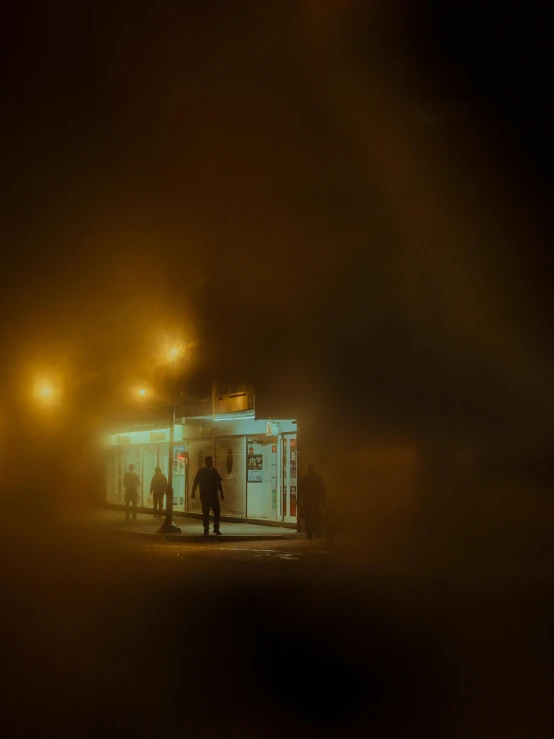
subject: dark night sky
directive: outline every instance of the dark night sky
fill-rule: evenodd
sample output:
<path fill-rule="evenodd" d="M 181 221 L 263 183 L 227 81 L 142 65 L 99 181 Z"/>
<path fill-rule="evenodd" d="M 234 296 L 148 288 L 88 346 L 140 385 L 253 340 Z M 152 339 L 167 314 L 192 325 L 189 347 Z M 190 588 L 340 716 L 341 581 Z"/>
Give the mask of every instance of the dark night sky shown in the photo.
<path fill-rule="evenodd" d="M 196 374 L 245 377 L 270 393 L 332 398 L 348 419 L 413 429 L 452 426 L 549 430 L 552 408 L 550 180 L 552 175 L 550 94 L 551 56 L 546 10 L 532 1 L 511 12 L 504 4 L 458 3 L 369 3 L 353 0 L 308 0 L 293 2 L 87 3 L 9 4 L 2 23 L 4 211 L 2 225 L 5 321 L 2 330 L 4 370 L 49 356 L 66 359 L 77 372 L 94 371 L 104 378 L 142 365 L 159 327 L 181 328 L 196 339 Z M 101 393 L 102 379 L 89 392 Z"/>

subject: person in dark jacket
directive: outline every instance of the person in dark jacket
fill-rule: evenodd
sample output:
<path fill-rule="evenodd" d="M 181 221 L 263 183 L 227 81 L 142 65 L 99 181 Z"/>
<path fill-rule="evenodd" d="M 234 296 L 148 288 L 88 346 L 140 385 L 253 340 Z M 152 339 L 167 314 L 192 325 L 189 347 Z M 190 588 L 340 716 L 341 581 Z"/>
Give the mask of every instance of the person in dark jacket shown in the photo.
<path fill-rule="evenodd" d="M 214 465 L 213 457 L 207 456 L 205 459 L 205 467 L 199 470 L 195 477 L 191 496 L 194 501 L 197 487 L 200 486 L 200 497 L 202 505 L 202 509 L 204 532 L 206 536 L 209 534 L 209 519 L 210 509 L 212 509 L 214 516 L 214 534 L 221 535 L 220 528 L 220 503 L 218 499 L 218 492 L 219 490 L 221 502 L 224 500 L 224 494 L 222 486 L 222 479 Z"/>
<path fill-rule="evenodd" d="M 323 509 L 326 498 L 326 491 L 322 480 L 315 470 L 315 465 L 309 464 L 307 470 L 307 474 L 301 477 L 298 482 L 298 503 L 300 508 L 301 514 L 305 521 L 307 538 L 312 539 L 314 534 L 319 538 L 322 533 L 322 519 Z"/>
<path fill-rule="evenodd" d="M 130 515 L 131 504 L 133 508 L 133 519 L 136 519 L 136 510 L 138 498 L 138 488 L 140 485 L 140 479 L 134 471 L 134 465 L 130 464 L 127 472 L 124 477 L 123 484 L 125 489 L 126 519 L 129 519 Z"/>
<path fill-rule="evenodd" d="M 155 468 L 155 473 L 151 481 L 150 492 L 153 497 L 154 518 L 155 517 L 161 518 L 163 505 L 163 497 L 167 492 L 168 482 L 166 476 L 162 472 L 159 466 Z"/>

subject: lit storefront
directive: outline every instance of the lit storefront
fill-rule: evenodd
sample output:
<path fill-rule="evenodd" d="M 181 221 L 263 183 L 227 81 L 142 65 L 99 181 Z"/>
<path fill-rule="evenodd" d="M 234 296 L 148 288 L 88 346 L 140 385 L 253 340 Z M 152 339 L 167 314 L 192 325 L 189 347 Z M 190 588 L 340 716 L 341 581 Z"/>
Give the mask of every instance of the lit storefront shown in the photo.
<path fill-rule="evenodd" d="M 172 464 L 173 464 L 174 512 L 201 513 L 200 498 L 190 499 L 195 474 L 204 464 L 204 457 L 211 455 L 222 478 L 225 497 L 221 507 L 223 516 L 270 522 L 283 522 L 293 525 L 297 522 L 297 483 L 298 469 L 296 420 L 270 421 L 256 418 L 253 410 L 230 414 L 187 418 L 176 424 Z M 107 458 L 107 475 L 106 498 L 109 504 L 124 505 L 123 477 L 129 465 L 133 463 L 141 481 L 138 506 L 148 510 L 154 506 L 150 490 L 150 481 L 158 465 L 167 476 L 169 461 L 169 428 L 142 430 L 130 430 L 126 433 L 112 434 L 105 439 Z"/>

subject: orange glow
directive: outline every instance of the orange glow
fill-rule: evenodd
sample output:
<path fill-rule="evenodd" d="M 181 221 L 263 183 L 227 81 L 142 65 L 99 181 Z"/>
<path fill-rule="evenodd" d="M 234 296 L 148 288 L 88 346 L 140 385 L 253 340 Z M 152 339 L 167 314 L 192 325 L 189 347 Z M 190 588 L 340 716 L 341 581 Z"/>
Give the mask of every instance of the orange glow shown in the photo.
<path fill-rule="evenodd" d="M 174 346 L 169 349 L 167 355 L 168 362 L 172 363 L 178 360 L 180 355 L 181 355 L 181 351 L 180 347 Z"/>
<path fill-rule="evenodd" d="M 48 399 L 52 397 L 54 393 L 52 386 L 48 385 L 42 385 L 37 389 L 37 394 L 44 399 Z"/>
<path fill-rule="evenodd" d="M 59 386 L 50 378 L 41 377 L 35 380 L 33 391 L 33 395 L 36 401 L 41 405 L 45 407 L 55 406 L 59 401 L 61 395 Z"/>

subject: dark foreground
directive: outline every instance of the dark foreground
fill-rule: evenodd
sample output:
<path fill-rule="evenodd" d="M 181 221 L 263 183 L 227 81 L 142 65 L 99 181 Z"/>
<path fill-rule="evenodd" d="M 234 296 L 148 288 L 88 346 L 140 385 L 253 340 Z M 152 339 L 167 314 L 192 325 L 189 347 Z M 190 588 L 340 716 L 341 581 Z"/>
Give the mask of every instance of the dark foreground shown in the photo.
<path fill-rule="evenodd" d="M 10 736 L 176 736 L 281 737 L 285 736 L 466 737 L 543 737 L 552 736 L 552 640 L 554 597 L 548 578 L 486 578 L 415 574 L 407 562 L 387 571 L 380 563 L 321 552 L 321 545 L 298 541 L 228 545 L 178 545 L 149 543 L 130 538 L 61 530 L 14 540 L 3 553 L 2 633 L 6 642 L 3 659 L 3 718 Z"/>

